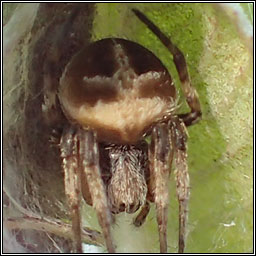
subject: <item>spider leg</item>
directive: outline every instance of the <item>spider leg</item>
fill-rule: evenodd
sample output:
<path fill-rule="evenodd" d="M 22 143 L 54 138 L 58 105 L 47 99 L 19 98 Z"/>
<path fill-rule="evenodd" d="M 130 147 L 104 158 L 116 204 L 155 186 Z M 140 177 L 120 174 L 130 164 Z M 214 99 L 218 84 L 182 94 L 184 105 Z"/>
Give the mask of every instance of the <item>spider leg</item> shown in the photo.
<path fill-rule="evenodd" d="M 72 221 L 72 228 L 74 239 L 74 248 L 77 253 L 82 253 L 81 232 L 80 206 L 80 177 L 78 165 L 78 157 L 77 138 L 76 131 L 70 128 L 64 130 L 60 143 L 61 151 L 61 156 L 63 160 L 62 164 L 65 176 L 64 180 L 65 186 L 65 191 L 70 209 Z"/>
<path fill-rule="evenodd" d="M 110 213 L 105 188 L 101 176 L 99 162 L 99 155 L 98 144 L 96 140 L 96 137 L 93 131 L 87 130 L 79 129 L 78 133 L 79 143 L 79 149 L 80 163 L 85 176 L 86 176 L 93 207 L 94 207 L 97 213 L 99 223 L 102 229 L 103 235 L 105 239 L 107 249 L 109 253 L 114 253 L 115 249 L 112 240 L 110 229 L 111 221 L 111 217 Z"/>
<path fill-rule="evenodd" d="M 186 61 L 182 52 L 172 43 L 171 39 L 164 35 L 158 27 L 153 23 L 142 13 L 136 9 L 132 9 L 135 14 L 159 39 L 171 53 L 173 55 L 173 59 L 181 82 L 181 86 L 187 102 L 191 110 L 191 112 L 184 114 L 179 115 L 187 127 L 188 126 L 194 124 L 200 120 L 202 114 L 200 104 L 196 90 L 192 87 L 187 67 Z"/>
<path fill-rule="evenodd" d="M 145 205 L 142 208 L 140 212 L 136 217 L 133 222 L 133 223 L 136 227 L 140 227 L 145 221 L 148 214 L 150 210 L 150 206 L 149 201 L 146 201 Z"/>
<path fill-rule="evenodd" d="M 158 227 L 160 244 L 160 253 L 167 253 L 167 219 L 169 196 L 169 183 L 170 167 L 173 154 L 169 138 L 168 124 L 160 123 L 153 128 L 150 148 L 149 151 L 150 171 L 155 180 L 151 185 L 151 189 L 153 189 L 153 198 L 156 205 L 156 210 Z"/>
<path fill-rule="evenodd" d="M 176 187 L 179 204 L 179 253 L 183 253 L 185 245 L 186 227 L 188 215 L 188 211 L 189 189 L 189 178 L 187 160 L 187 156 L 186 143 L 187 137 L 185 125 L 179 118 L 174 118 L 171 122 L 171 130 L 172 142 L 174 147 L 175 159 L 176 170 L 175 174 L 176 182 Z"/>

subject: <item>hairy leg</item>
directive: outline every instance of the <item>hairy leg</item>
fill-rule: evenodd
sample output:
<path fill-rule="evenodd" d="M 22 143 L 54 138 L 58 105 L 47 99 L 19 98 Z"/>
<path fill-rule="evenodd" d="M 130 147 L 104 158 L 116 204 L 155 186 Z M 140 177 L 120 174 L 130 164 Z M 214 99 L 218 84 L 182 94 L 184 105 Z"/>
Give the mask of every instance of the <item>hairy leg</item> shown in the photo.
<path fill-rule="evenodd" d="M 71 128 L 68 128 L 64 130 L 60 143 L 61 151 L 61 156 L 63 160 L 62 164 L 65 176 L 64 180 L 65 186 L 65 192 L 68 200 L 68 204 L 70 208 L 72 223 L 72 230 L 74 238 L 74 250 L 78 253 L 82 253 L 81 232 L 80 206 L 80 175 L 78 165 L 78 157 L 77 136 L 75 130 Z"/>
<path fill-rule="evenodd" d="M 175 174 L 176 182 L 176 188 L 179 204 L 179 253 L 183 253 L 185 248 L 186 228 L 188 213 L 189 188 L 189 178 L 187 160 L 187 152 L 186 145 L 187 137 L 185 125 L 179 118 L 174 118 L 171 123 L 171 129 L 172 141 L 174 149 L 176 170 Z"/>
<path fill-rule="evenodd" d="M 150 148 L 149 152 L 150 170 L 152 177 L 154 177 L 154 183 L 151 183 L 151 190 L 153 187 L 153 196 L 156 207 L 157 218 L 159 235 L 160 245 L 160 253 L 167 253 L 167 220 L 169 197 L 169 179 L 171 162 L 173 154 L 169 138 L 168 124 L 160 123 L 153 128 Z"/>
<path fill-rule="evenodd" d="M 78 133 L 79 143 L 79 154 L 81 167 L 83 172 L 86 177 L 93 206 L 97 213 L 99 223 L 102 229 L 103 235 L 105 239 L 107 249 L 109 253 L 114 253 L 115 249 L 112 240 L 110 228 L 111 224 L 111 215 L 109 210 L 106 192 L 101 176 L 99 162 L 99 155 L 98 144 L 96 140 L 96 137 L 93 131 L 87 130 L 79 129 Z"/>
<path fill-rule="evenodd" d="M 157 26 L 150 21 L 145 15 L 136 9 L 132 9 L 135 14 L 160 40 L 171 53 L 173 56 L 175 65 L 179 75 L 183 92 L 185 94 L 186 100 L 192 112 L 188 113 L 179 115 L 179 116 L 187 126 L 194 124 L 200 120 L 202 114 L 200 104 L 196 90 L 192 87 L 187 67 L 186 61 L 182 52 L 172 43 L 171 39 L 164 35 Z"/>
<path fill-rule="evenodd" d="M 150 205 L 148 201 L 146 201 L 145 205 L 144 205 L 139 213 L 134 220 L 133 223 L 136 227 L 140 227 L 145 221 L 148 214 L 150 210 Z"/>

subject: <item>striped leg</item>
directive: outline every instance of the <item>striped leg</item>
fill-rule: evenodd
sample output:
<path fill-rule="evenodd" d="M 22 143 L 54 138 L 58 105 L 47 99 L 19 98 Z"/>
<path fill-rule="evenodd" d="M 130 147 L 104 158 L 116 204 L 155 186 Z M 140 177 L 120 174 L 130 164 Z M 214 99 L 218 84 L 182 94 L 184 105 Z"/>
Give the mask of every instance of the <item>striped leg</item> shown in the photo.
<path fill-rule="evenodd" d="M 167 253 L 167 217 L 168 213 L 169 193 L 169 182 L 170 168 L 173 155 L 169 137 L 168 125 L 163 123 L 158 123 L 153 129 L 152 133 L 151 144 L 149 152 L 150 170 L 151 174 L 150 175 L 152 180 L 149 188 L 152 192 L 149 193 L 153 194 L 153 197 L 156 207 L 157 220 L 158 226 L 160 246 L 160 253 Z"/>
<path fill-rule="evenodd" d="M 176 67 L 180 79 L 183 92 L 186 98 L 187 103 L 191 110 L 189 113 L 179 115 L 187 127 L 188 126 L 194 124 L 200 120 L 202 114 L 200 104 L 196 90 L 192 87 L 189 75 L 185 58 L 182 52 L 172 43 L 171 39 L 164 35 L 157 26 L 153 23 L 142 13 L 138 9 L 133 9 L 133 11 L 138 18 L 154 33 L 170 52 L 173 56 L 174 63 Z"/>
<path fill-rule="evenodd" d="M 186 145 L 187 137 L 185 125 L 180 118 L 174 118 L 171 123 L 171 131 L 172 141 L 174 149 L 175 159 L 176 170 L 175 174 L 176 182 L 176 187 L 177 195 L 179 203 L 179 253 L 183 253 L 185 247 L 186 229 L 188 214 L 189 187 L 189 178 L 187 160 L 187 152 Z"/>
<path fill-rule="evenodd" d="M 110 230 L 111 222 L 111 217 L 110 213 L 105 188 L 101 176 L 99 164 L 99 156 L 98 145 L 95 134 L 92 131 L 80 129 L 78 132 L 79 142 L 79 153 L 80 161 L 84 174 L 86 177 L 89 190 L 91 196 L 92 204 L 97 213 L 99 223 L 102 229 L 103 235 L 105 239 L 107 249 L 109 253 L 114 253 L 115 249 L 113 244 Z"/>
<path fill-rule="evenodd" d="M 78 253 L 82 253 L 81 232 L 80 204 L 80 176 L 78 164 L 78 153 L 77 136 L 75 130 L 71 128 L 67 128 L 69 129 L 65 129 L 60 142 L 61 152 L 61 156 L 63 160 L 63 167 L 65 178 L 64 177 L 65 183 L 65 192 L 68 200 L 68 204 L 70 209 L 72 222 L 72 230 L 74 238 L 74 250 Z"/>

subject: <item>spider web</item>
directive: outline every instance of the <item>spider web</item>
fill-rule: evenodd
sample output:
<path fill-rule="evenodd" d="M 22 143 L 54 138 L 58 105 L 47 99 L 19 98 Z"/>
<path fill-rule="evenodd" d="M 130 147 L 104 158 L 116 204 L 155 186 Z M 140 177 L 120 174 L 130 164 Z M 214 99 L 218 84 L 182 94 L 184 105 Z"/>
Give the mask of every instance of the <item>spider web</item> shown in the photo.
<path fill-rule="evenodd" d="M 4 77 L 3 100 L 4 112 L 3 121 L 4 125 L 3 136 L 3 191 L 4 237 L 3 248 L 4 252 L 14 252 L 19 253 L 23 252 L 58 253 L 71 251 L 71 242 L 70 238 L 71 230 L 63 186 L 63 176 L 58 148 L 49 143 L 52 128 L 44 122 L 41 108 L 43 97 L 42 69 L 43 55 L 40 54 L 42 42 L 46 40 L 43 36 L 47 27 L 55 17 L 53 13 L 59 17 L 64 16 L 68 10 L 73 8 L 72 4 L 63 5 L 59 4 L 46 4 L 42 6 L 38 4 L 18 4 L 12 16 L 4 26 Z M 90 13 L 93 5 L 85 7 L 85 12 Z M 6 9 L 14 7 L 9 4 Z M 84 17 L 90 17 L 89 13 Z M 39 53 L 40 58 L 36 58 Z M 88 18 L 88 27 L 90 23 Z"/>

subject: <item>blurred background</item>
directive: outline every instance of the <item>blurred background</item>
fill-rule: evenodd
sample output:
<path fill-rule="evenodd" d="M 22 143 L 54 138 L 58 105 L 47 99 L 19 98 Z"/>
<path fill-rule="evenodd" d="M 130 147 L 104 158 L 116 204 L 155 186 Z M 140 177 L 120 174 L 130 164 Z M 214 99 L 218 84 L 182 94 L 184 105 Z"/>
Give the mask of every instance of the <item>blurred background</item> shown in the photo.
<path fill-rule="evenodd" d="M 54 53 L 49 46 L 56 45 L 63 48 L 69 55 L 93 41 L 108 37 L 119 37 L 135 41 L 152 51 L 167 67 L 173 78 L 179 93 L 181 106 L 179 112 L 189 111 L 181 91 L 178 76 L 170 54 L 159 41 L 131 12 L 131 8 L 137 8 L 146 14 L 180 49 L 185 54 L 192 83 L 197 90 L 202 107 L 203 119 L 198 124 L 188 128 L 189 136 L 188 149 L 191 189 L 186 253 L 253 253 L 253 47 L 252 27 L 253 17 L 253 4 L 159 3 L 131 3 L 65 4 L 61 3 L 23 4 L 3 3 L 3 52 L 4 56 L 3 99 L 3 211 L 5 223 L 3 247 L 5 252 L 71 252 L 70 224 L 64 192 L 63 181 L 58 148 L 50 146 L 49 139 L 53 127 L 44 122 L 42 110 L 43 94 L 43 76 L 42 67 L 49 56 Z M 138 229 L 131 224 L 134 216 L 126 214 L 118 214 L 113 232 L 118 252 L 149 253 L 159 253 L 158 234 L 154 206 L 153 204 L 145 225 Z M 178 251 L 178 205 L 176 197 L 174 175 L 170 177 L 170 198 L 168 228 L 168 252 L 173 253 Z M 94 211 L 83 203 L 83 226 L 100 231 Z M 104 247 L 94 246 L 102 244 L 102 239 L 99 234 L 95 233 L 94 241 L 84 237 L 84 241 L 92 245 L 84 244 L 84 252 L 106 252 Z M 69 29 L 76 35 L 60 38 L 63 34 L 59 32 L 71 13 L 79 8 L 78 12 Z M 54 74 L 57 80 L 69 59 L 63 58 Z"/>

